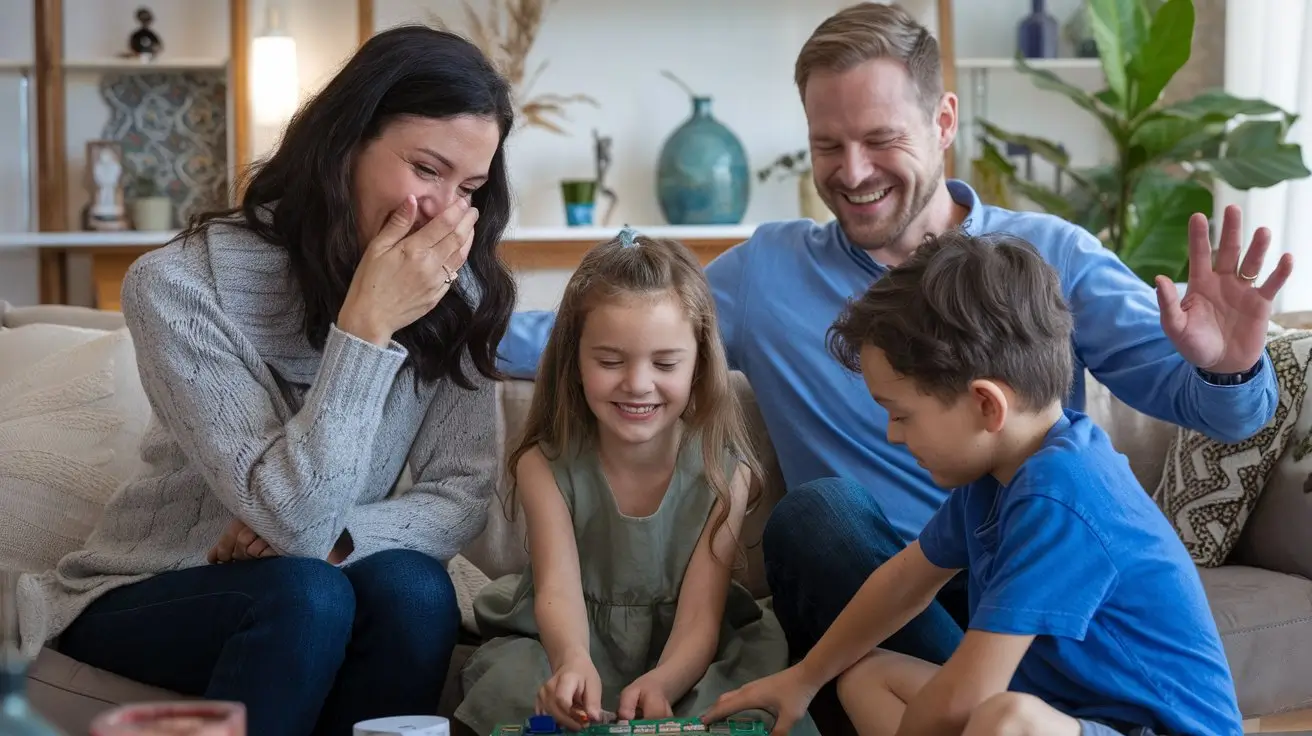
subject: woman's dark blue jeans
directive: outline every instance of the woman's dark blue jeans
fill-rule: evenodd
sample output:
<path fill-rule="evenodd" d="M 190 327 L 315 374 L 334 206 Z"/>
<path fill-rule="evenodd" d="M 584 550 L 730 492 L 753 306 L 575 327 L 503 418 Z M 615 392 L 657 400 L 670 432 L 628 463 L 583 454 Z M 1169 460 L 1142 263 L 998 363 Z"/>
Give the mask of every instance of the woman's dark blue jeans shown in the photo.
<path fill-rule="evenodd" d="M 77 660 L 141 682 L 188 695 L 243 702 L 247 708 L 248 732 L 262 736 L 350 735 L 353 723 L 371 718 L 398 715 L 435 714 L 459 631 L 460 617 L 451 580 L 441 562 L 416 551 L 389 549 L 339 569 L 321 560 L 281 557 L 192 568 L 163 574 L 107 593 L 90 606 L 59 638 L 57 649 Z"/>
<path fill-rule="evenodd" d="M 789 490 L 773 509 L 763 532 L 763 547 L 767 580 L 773 596 L 773 608 L 788 640 L 793 658 L 799 658 L 811 649 L 876 568 L 906 547 L 869 491 L 852 482 L 839 479 L 819 479 Z M 966 592 L 960 575 L 944 588 L 932 605 L 880 645 L 885 648 L 941 665 L 954 652 L 964 635 L 967 616 Z"/>

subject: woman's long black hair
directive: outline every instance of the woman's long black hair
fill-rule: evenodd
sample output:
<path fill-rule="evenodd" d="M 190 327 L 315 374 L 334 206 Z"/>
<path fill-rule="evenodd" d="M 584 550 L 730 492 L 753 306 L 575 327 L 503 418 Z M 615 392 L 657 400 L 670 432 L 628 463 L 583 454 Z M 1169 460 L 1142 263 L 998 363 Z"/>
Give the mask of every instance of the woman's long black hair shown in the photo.
<path fill-rule="evenodd" d="M 471 197 L 479 213 L 473 244 L 460 278 L 434 309 L 392 337 L 408 351 L 419 381 L 432 381 L 448 377 L 464 388 L 473 388 L 460 363 L 466 348 L 476 370 L 490 379 L 500 378 L 495 357 L 515 304 L 515 283 L 496 250 L 510 218 L 511 198 L 503 147 L 514 121 L 509 85 L 474 44 L 456 35 L 424 26 L 410 25 L 386 30 L 368 40 L 329 83 L 293 116 L 275 153 L 254 167 L 238 208 L 201 215 L 187 230 L 192 234 L 218 218 L 237 216 L 255 233 L 286 250 L 305 303 L 305 336 L 320 350 L 342 305 L 363 252 L 352 196 L 352 163 L 359 148 L 380 135 L 385 124 L 401 115 L 442 119 L 471 114 L 492 119 L 500 128 L 500 140 L 486 181 Z"/>

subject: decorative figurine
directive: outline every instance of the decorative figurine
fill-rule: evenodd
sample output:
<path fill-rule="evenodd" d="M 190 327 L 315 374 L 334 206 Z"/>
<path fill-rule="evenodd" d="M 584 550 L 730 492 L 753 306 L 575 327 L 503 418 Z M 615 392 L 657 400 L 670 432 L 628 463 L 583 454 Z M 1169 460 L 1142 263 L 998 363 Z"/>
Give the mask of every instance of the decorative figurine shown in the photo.
<path fill-rule="evenodd" d="M 97 231 L 120 231 L 128 228 L 124 199 L 123 177 L 124 173 L 121 146 L 115 141 L 95 140 L 87 142 L 87 161 L 91 201 L 86 211 L 84 228 Z"/>
<path fill-rule="evenodd" d="M 600 136 L 597 129 L 593 129 L 595 168 L 595 197 L 598 204 L 603 196 L 610 202 L 601 216 L 599 224 L 603 227 L 607 226 L 610 216 L 613 212 L 618 202 L 617 194 L 613 190 L 606 186 L 605 179 L 613 160 L 612 150 L 613 138 L 609 136 Z"/>
<path fill-rule="evenodd" d="M 141 7 L 136 12 L 136 17 L 142 26 L 132 33 L 129 39 L 129 46 L 132 52 L 127 56 L 136 56 L 143 61 L 152 61 L 163 49 L 162 39 L 148 27 L 153 21 L 153 14 L 149 8 Z"/>

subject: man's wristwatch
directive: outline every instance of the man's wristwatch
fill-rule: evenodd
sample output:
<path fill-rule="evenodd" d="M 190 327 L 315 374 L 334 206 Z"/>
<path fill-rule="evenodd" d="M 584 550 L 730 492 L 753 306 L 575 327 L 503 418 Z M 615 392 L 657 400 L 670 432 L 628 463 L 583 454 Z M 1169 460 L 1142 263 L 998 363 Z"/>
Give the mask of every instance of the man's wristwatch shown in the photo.
<path fill-rule="evenodd" d="M 1215 373 L 1198 368 L 1196 370 L 1202 379 L 1210 384 L 1220 386 L 1232 386 L 1245 384 L 1260 372 L 1263 362 L 1260 358 L 1255 365 L 1246 371 L 1238 373 Z"/>

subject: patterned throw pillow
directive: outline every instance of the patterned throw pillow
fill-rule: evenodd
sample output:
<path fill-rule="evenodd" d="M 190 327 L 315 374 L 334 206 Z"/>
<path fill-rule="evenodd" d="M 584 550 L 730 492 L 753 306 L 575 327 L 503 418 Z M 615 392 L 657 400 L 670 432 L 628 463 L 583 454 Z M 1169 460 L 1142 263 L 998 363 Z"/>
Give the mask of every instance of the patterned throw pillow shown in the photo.
<path fill-rule="evenodd" d="M 1275 369 L 1280 396 L 1274 418 L 1252 438 L 1233 444 L 1221 443 L 1193 430 L 1178 428 L 1168 451 L 1165 470 L 1152 497 L 1174 525 L 1195 563 L 1206 568 L 1223 565 L 1238 541 L 1249 516 L 1273 472 L 1293 438 L 1306 438 L 1312 423 L 1312 393 L 1308 390 L 1309 368 L 1312 364 L 1312 331 L 1288 331 L 1268 339 L 1267 350 Z"/>

